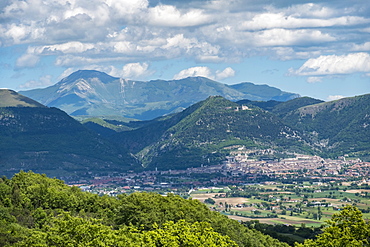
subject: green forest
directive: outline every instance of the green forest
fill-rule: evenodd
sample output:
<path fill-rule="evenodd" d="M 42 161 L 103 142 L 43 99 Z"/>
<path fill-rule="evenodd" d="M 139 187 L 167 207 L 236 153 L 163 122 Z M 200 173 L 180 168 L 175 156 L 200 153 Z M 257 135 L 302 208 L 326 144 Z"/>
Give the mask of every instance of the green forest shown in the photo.
<path fill-rule="evenodd" d="M 103 196 L 81 191 L 78 187 L 65 185 L 63 181 L 32 172 L 19 172 L 10 179 L 4 177 L 0 179 L 0 246 L 153 246 L 290 246 L 256 230 L 246 226 L 219 213 L 208 209 L 204 204 L 197 200 L 187 199 L 171 194 L 165 196 L 155 193 L 137 192 L 129 195 L 121 194 L 116 197 Z M 348 206 L 334 216 L 323 231 L 315 240 L 308 239 L 302 244 L 296 244 L 296 246 L 369 246 L 370 227 L 363 219 L 361 213 L 356 207 Z"/>

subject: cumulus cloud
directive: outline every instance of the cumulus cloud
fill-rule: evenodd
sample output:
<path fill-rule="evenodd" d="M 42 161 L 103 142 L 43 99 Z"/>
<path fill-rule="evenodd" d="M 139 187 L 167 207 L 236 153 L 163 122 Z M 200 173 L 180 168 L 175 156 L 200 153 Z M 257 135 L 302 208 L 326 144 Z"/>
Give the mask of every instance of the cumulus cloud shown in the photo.
<path fill-rule="evenodd" d="M 23 90 L 26 89 L 40 88 L 49 86 L 54 84 L 54 82 L 52 82 L 52 76 L 50 75 L 46 75 L 41 77 L 40 76 L 39 80 L 31 80 L 19 86 L 18 88 Z"/>
<path fill-rule="evenodd" d="M 317 58 L 308 61 L 299 69 L 291 70 L 291 74 L 312 76 L 311 82 L 315 76 L 325 74 L 325 70 L 319 68 L 329 67 L 330 59 L 337 60 L 341 57 L 337 55 L 332 59 L 328 54 L 334 54 L 336 50 L 351 52 L 370 51 L 369 41 L 364 43 L 368 36 L 370 19 L 366 14 L 369 9 L 368 5 L 355 6 L 351 3 L 332 4 L 328 2 L 299 4 L 290 1 L 278 0 L 271 4 L 271 0 L 263 0 L 247 4 L 242 0 L 189 1 L 185 3 L 181 1 L 126 0 L 43 0 L 28 0 L 24 1 L 8 0 L 0 3 L 0 46 L 29 45 L 27 51 L 19 57 L 15 65 L 18 69 L 36 66 L 42 56 L 55 56 L 54 65 L 67 68 L 120 63 L 137 64 L 128 71 L 144 70 L 145 64 L 158 60 L 181 58 L 204 63 L 239 62 L 249 57 L 262 55 L 275 59 L 284 60 Z M 195 67 L 182 72 L 185 75 L 200 75 L 220 79 L 234 76 L 232 70 L 212 72 L 203 67 Z M 348 73 L 368 70 L 352 63 L 349 69 L 340 69 L 328 68 L 326 73 Z M 123 72 L 133 77 L 141 73 Z M 360 60 L 360 53 L 355 53 Z M 355 58 L 344 58 L 353 61 Z"/>
<path fill-rule="evenodd" d="M 213 78 L 213 76 L 211 76 L 211 70 L 207 67 L 203 66 L 200 66 L 196 67 L 192 67 L 181 71 L 172 78 L 176 80 L 189 77 L 195 77 L 200 76 L 204 77 Z"/>
<path fill-rule="evenodd" d="M 76 41 L 72 41 L 70 42 L 69 42 L 58 44 L 42 46 L 31 46 L 29 47 L 27 52 L 39 55 L 43 55 L 62 54 L 69 54 L 82 53 L 95 48 L 95 45 L 91 43 L 84 43 Z"/>
<path fill-rule="evenodd" d="M 341 56 L 335 55 L 319 56 L 318 58 L 314 58 L 310 59 L 303 64 L 298 70 L 290 69 L 290 74 L 294 75 L 307 76 L 320 76 L 324 75 L 347 74 L 361 72 L 370 72 L 370 54 L 366 53 L 350 53 L 352 54 L 342 55 Z"/>
<path fill-rule="evenodd" d="M 119 75 L 123 78 L 130 79 L 136 79 L 152 73 L 153 72 L 148 71 L 148 69 L 149 65 L 146 63 L 130 63 L 123 66 L 122 71 Z"/>
<path fill-rule="evenodd" d="M 341 99 L 346 97 L 347 96 L 339 95 L 329 95 L 327 99 L 328 101 L 332 101 Z"/>
<path fill-rule="evenodd" d="M 255 15 L 252 19 L 247 21 L 243 22 L 240 28 L 242 29 L 251 30 L 276 29 L 274 28 L 304 28 L 340 26 L 345 26 L 356 25 L 369 22 L 368 20 L 362 17 L 351 16 L 347 16 L 334 18 L 323 19 L 313 18 L 305 18 L 298 17 L 296 12 L 295 15 L 288 15 L 285 13 L 280 12 L 278 13 L 263 13 Z"/>
<path fill-rule="evenodd" d="M 64 78 L 68 76 L 79 69 L 84 69 L 82 68 L 76 68 L 73 67 L 69 68 L 63 71 L 64 72 L 60 74 L 58 78 L 58 80 L 62 80 Z M 88 69 L 95 69 L 93 68 L 85 68 Z M 105 72 L 104 70 L 103 72 Z"/>
<path fill-rule="evenodd" d="M 370 42 L 364 42 L 366 43 L 358 44 L 354 44 L 351 50 L 354 51 L 370 51 Z"/>
<path fill-rule="evenodd" d="M 13 39 L 14 43 L 17 44 L 18 44 L 24 39 L 28 36 L 29 32 L 29 28 L 23 25 L 17 25 L 13 23 L 9 26 L 7 31 L 5 33 L 6 37 Z"/>
<path fill-rule="evenodd" d="M 89 64 L 94 64 L 103 63 L 111 61 L 113 61 L 114 60 L 108 57 L 90 57 L 86 56 L 70 55 L 69 55 L 58 56 L 55 62 L 56 67 L 57 66 L 64 67 L 75 67 L 84 65 Z"/>
<path fill-rule="evenodd" d="M 221 71 L 217 70 L 216 73 L 216 78 L 217 80 L 221 80 L 231 77 L 235 76 L 235 71 L 230 67 L 225 68 L 223 71 Z"/>
<path fill-rule="evenodd" d="M 209 67 L 203 66 L 200 66 L 196 67 L 192 67 L 181 71 L 172 78 L 176 80 L 189 77 L 198 77 L 196 76 L 206 77 L 215 80 L 222 80 L 227 78 L 232 77 L 235 75 L 235 71 L 230 67 L 228 67 L 221 71 L 219 70 L 215 71 L 217 72 L 212 72 L 212 71 Z"/>
<path fill-rule="evenodd" d="M 17 59 L 16 63 L 16 67 L 19 68 L 31 68 L 35 67 L 38 63 L 40 59 L 39 57 L 33 54 L 30 54 L 26 53 Z"/>
<path fill-rule="evenodd" d="M 319 57 L 322 51 L 314 50 L 301 50 L 299 51 L 295 50 L 291 47 L 274 47 L 272 48 L 267 48 L 269 49 L 264 48 L 260 49 L 260 53 L 265 54 L 265 53 L 269 53 L 271 57 L 275 59 L 284 61 L 298 59 L 308 59 L 312 57 Z"/>
<path fill-rule="evenodd" d="M 308 83 L 314 83 L 321 82 L 323 78 L 321 77 L 308 77 L 307 80 Z"/>
<path fill-rule="evenodd" d="M 122 22 L 124 21 L 129 22 L 133 22 L 136 20 L 140 19 L 141 14 L 145 12 L 145 11 L 148 7 L 149 3 L 147 0 L 132 0 L 128 1 L 118 0 L 106 0 L 105 2 L 109 7 L 114 17 L 115 18 Z"/>
<path fill-rule="evenodd" d="M 124 67 L 119 67 L 111 65 L 102 65 L 94 64 L 83 66 L 72 67 L 65 70 L 58 78 L 58 80 L 60 80 L 69 75 L 77 70 L 96 70 L 104 72 L 111 76 L 118 77 L 126 79 L 141 79 L 154 73 L 156 71 L 149 69 L 149 64 L 147 63 L 128 63 L 123 66 Z"/>
<path fill-rule="evenodd" d="M 250 33 L 250 39 L 254 40 L 254 45 L 258 47 L 263 46 L 279 46 L 304 45 L 334 41 L 337 39 L 329 34 L 324 33 L 318 30 L 312 30 L 304 29 L 298 30 L 276 29 L 272 29 L 270 30 L 266 30 L 255 33 Z"/>
<path fill-rule="evenodd" d="M 181 13 L 175 6 L 167 5 L 163 5 L 161 4 L 149 9 L 148 23 L 151 25 L 167 26 L 178 27 L 185 27 L 201 25 L 210 21 L 210 17 L 204 14 L 202 10 L 198 9 L 194 9 L 184 12 L 186 13 Z"/>

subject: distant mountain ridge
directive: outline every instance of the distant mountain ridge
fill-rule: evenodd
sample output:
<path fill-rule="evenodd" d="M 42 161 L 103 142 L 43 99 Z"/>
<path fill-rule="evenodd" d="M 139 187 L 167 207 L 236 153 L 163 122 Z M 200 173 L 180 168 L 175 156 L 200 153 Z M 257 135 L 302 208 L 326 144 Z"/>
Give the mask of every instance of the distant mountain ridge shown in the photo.
<path fill-rule="evenodd" d="M 137 165 L 136 160 L 126 151 L 118 148 L 108 141 L 102 138 L 96 133 L 88 129 L 84 126 L 61 110 L 44 106 L 13 91 L 7 90 L 0 90 L 0 100 L 1 104 L 0 111 L 0 174 L 10 176 L 22 169 L 25 170 L 31 170 L 42 173 L 46 173 L 51 176 L 68 177 L 83 176 L 87 174 L 106 173 L 130 170 L 132 165 Z"/>
<path fill-rule="evenodd" d="M 135 130 L 117 133 L 112 139 L 118 144 L 122 144 L 142 162 L 143 166 L 149 169 L 157 168 L 162 170 L 171 169 L 180 169 L 211 164 L 217 164 L 224 160 L 227 150 L 223 148 L 235 145 L 251 148 L 272 148 L 281 152 L 304 152 L 310 149 L 303 138 L 302 134 L 287 125 L 273 114 L 256 107 L 241 106 L 220 96 L 211 96 L 205 100 L 193 105 L 182 112 L 153 120 Z"/>
<path fill-rule="evenodd" d="M 297 98 L 284 102 L 270 100 L 266 102 L 245 100 L 233 102 L 220 96 L 212 96 L 188 107 L 183 111 L 146 121 L 121 122 L 116 120 L 95 118 L 87 121 L 83 125 L 60 110 L 53 107 L 46 107 L 11 90 L 0 90 L 0 97 L 0 133 L 0 173 L 8 176 L 22 169 L 45 173 L 51 176 L 86 176 L 119 173 L 129 170 L 154 169 L 164 170 L 171 169 L 182 169 L 204 165 L 218 164 L 224 160 L 232 148 L 244 147 L 249 150 L 269 150 L 267 155 L 256 159 L 278 159 L 291 156 L 294 152 L 320 155 L 324 157 L 354 157 L 370 161 L 370 94 L 326 102 L 307 97 Z"/>
<path fill-rule="evenodd" d="M 328 102 L 306 97 L 297 98 L 286 102 L 270 101 L 266 102 L 243 100 L 235 103 L 220 97 L 210 97 L 189 107 L 182 112 L 145 122 L 129 123 L 125 126 L 133 130 L 111 134 L 109 138 L 128 149 L 149 169 L 171 169 L 191 167 L 210 164 L 216 164 L 225 159 L 228 150 L 223 148 L 234 146 L 243 146 L 249 149 L 269 149 L 277 151 L 271 158 L 278 158 L 285 154 L 294 153 L 306 153 L 335 158 L 345 155 L 352 157 L 359 157 L 365 160 L 370 160 L 370 94 Z"/>
<path fill-rule="evenodd" d="M 91 70 L 81 70 L 73 73 L 56 84 L 52 86 L 42 89 L 37 89 L 26 91 L 20 91 L 20 93 L 41 103 L 47 106 L 59 108 L 73 116 L 84 115 L 98 116 L 105 115 L 113 115 L 129 117 L 144 120 L 152 119 L 169 113 L 178 112 L 210 96 L 219 95 L 227 99 L 234 101 L 245 99 L 263 101 L 271 100 L 284 101 L 299 97 L 299 94 L 284 92 L 279 89 L 265 85 L 256 85 L 252 83 L 243 83 L 232 85 L 228 85 L 202 77 L 193 77 L 177 80 L 163 80 L 141 81 L 127 80 L 110 76 L 102 72 Z"/>

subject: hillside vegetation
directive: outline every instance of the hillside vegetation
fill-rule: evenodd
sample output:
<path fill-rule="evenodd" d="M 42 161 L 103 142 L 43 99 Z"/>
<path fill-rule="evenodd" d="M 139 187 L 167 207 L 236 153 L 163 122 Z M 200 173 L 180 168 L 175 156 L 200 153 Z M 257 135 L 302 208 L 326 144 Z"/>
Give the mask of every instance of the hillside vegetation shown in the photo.
<path fill-rule="evenodd" d="M 288 245 L 250 228 L 215 211 L 211 211 L 203 204 L 197 200 L 186 199 L 170 194 L 164 196 L 154 193 L 134 193 L 129 195 L 121 194 L 116 197 L 102 196 L 82 191 L 78 188 L 65 185 L 61 180 L 48 178 L 44 175 L 21 171 L 12 178 L 0 177 L 0 246 L 35 246 L 46 247 L 69 246 L 113 247 L 140 246 L 195 246 L 217 246 L 288 247 Z M 321 233 L 314 239 L 308 239 L 302 244 L 296 243 L 296 247 L 323 246 L 369 246 L 370 225 L 364 221 L 361 211 L 354 206 L 347 205 L 339 212 L 334 214 Z"/>
<path fill-rule="evenodd" d="M 36 101 L 19 94 L 12 90 L 6 89 L 0 89 L 0 107 L 46 107 Z"/>
<path fill-rule="evenodd" d="M 268 158 L 279 159 L 293 153 L 303 153 L 335 158 L 342 156 L 358 157 L 364 160 L 370 160 L 370 94 L 331 102 L 325 102 L 307 97 L 297 98 L 286 102 L 270 101 L 266 102 L 243 100 L 235 103 L 219 96 L 212 96 L 187 108 L 182 112 L 166 116 L 149 121 L 122 123 L 119 123 L 130 130 L 114 134 L 110 133 L 109 138 L 135 155 L 146 169 L 182 169 L 204 165 L 220 164 L 229 153 L 230 148 L 243 146 L 249 149 L 272 149 L 276 154 Z M 105 128 L 100 130 L 93 128 L 103 135 L 109 131 Z"/>
<path fill-rule="evenodd" d="M 346 98 L 339 100 L 309 105 L 302 107 L 301 106 L 288 112 L 282 113 L 280 115 L 285 123 L 302 131 L 311 139 L 310 141 L 315 147 L 319 148 L 323 155 L 334 157 L 346 154 L 349 154 L 369 160 L 370 152 L 370 94 Z M 287 102 L 282 104 L 289 104 Z M 298 101 L 298 99 L 292 101 Z"/>
<path fill-rule="evenodd" d="M 147 168 L 170 169 L 181 169 L 203 165 L 219 164 L 229 152 L 224 148 L 235 145 L 243 145 L 249 148 L 272 148 L 279 151 L 304 152 L 310 152 L 310 148 L 306 144 L 299 132 L 286 125 L 275 115 L 256 107 L 244 107 L 219 96 L 214 96 L 193 105 L 182 112 L 154 120 L 132 131 L 122 132 L 113 137 L 115 141 L 131 151 Z"/>
<path fill-rule="evenodd" d="M 45 176 L 31 172 L 20 172 L 10 179 L 4 177 L 0 179 L 0 246 L 7 246 L 166 246 L 256 246 L 289 246 L 255 230 L 248 229 L 241 224 L 207 208 L 204 204 L 196 200 L 186 199 L 170 194 L 163 196 L 153 193 L 134 193 L 130 195 L 123 194 L 116 197 L 100 196 L 82 191 L 76 187 L 70 187 L 64 184 L 61 180 L 51 179 Z"/>
<path fill-rule="evenodd" d="M 1 174 L 10 176 L 21 169 L 27 170 L 31 169 L 35 171 L 46 172 L 51 176 L 65 177 L 82 176 L 89 173 L 100 172 L 98 173 L 126 171 L 132 165 L 136 165 L 136 161 L 128 153 L 102 138 L 96 133 L 91 131 L 59 109 L 43 107 L 4 107 L 0 109 L 0 134 L 1 138 L 0 147 L 0 155 L 2 164 L 1 169 Z"/>

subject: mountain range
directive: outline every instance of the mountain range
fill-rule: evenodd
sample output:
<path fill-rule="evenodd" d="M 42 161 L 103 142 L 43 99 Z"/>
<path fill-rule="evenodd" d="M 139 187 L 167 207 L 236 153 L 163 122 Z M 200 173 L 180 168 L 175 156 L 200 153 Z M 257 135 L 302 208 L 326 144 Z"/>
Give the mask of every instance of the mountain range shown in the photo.
<path fill-rule="evenodd" d="M 144 167 L 162 169 L 178 169 L 220 163 L 228 152 L 226 148 L 232 146 L 245 146 L 249 148 L 271 148 L 281 151 L 287 150 L 299 152 L 310 150 L 300 133 L 282 122 L 278 117 L 258 107 L 241 106 L 220 96 L 211 96 L 205 100 L 191 106 L 182 112 L 149 121 L 144 125 L 130 131 L 119 132 L 110 137 L 113 141 L 127 149 L 135 155 Z"/>
<path fill-rule="evenodd" d="M 288 156 L 293 153 L 308 153 L 333 158 L 345 155 L 370 160 L 370 107 L 370 94 L 327 102 L 307 97 L 301 97 L 285 102 L 271 101 L 265 102 L 245 100 L 234 102 L 228 100 L 220 96 L 212 96 L 205 100 L 192 105 L 182 112 L 165 116 L 148 121 L 132 122 L 126 123 L 114 121 L 108 119 L 97 122 L 95 120 L 85 121 L 84 125 L 105 136 L 134 155 L 143 166 L 149 169 L 168 169 L 181 168 L 220 163 L 228 153 L 231 147 L 239 147 L 243 146 L 249 149 L 269 149 L 274 150 L 274 154 L 267 158 L 277 159 Z M 121 130 L 112 130 L 111 125 L 120 126 Z"/>
<path fill-rule="evenodd" d="M 370 94 L 353 97 L 327 102 L 307 97 L 294 98 L 285 102 L 273 100 L 263 101 L 254 101 L 247 99 L 234 102 L 221 96 L 211 96 L 188 107 L 182 111 L 143 121 L 120 121 L 111 117 L 90 118 L 80 122 L 55 107 L 48 107 L 10 90 L 0 90 L 0 137 L 2 141 L 0 150 L 1 174 L 10 175 L 22 169 L 45 173 L 51 176 L 66 177 L 100 175 L 124 172 L 129 170 L 156 169 L 160 170 L 177 169 L 207 165 L 218 164 L 224 160 L 231 150 L 243 146 L 248 149 L 273 150 L 268 156 L 256 158 L 278 159 L 300 153 L 312 154 L 333 158 L 344 156 L 360 158 L 366 161 L 370 161 Z"/>
<path fill-rule="evenodd" d="M 37 89 L 18 92 L 49 107 L 56 107 L 73 116 L 86 115 L 91 116 L 112 115 L 128 117 L 143 120 L 149 120 L 167 114 L 178 112 L 212 95 L 219 95 L 225 98 L 233 101 L 245 99 L 263 101 L 271 100 L 284 101 L 299 97 L 299 94 L 284 92 L 279 89 L 265 85 L 257 85 L 247 82 L 232 85 L 228 85 L 202 77 L 193 77 L 177 80 L 163 80 L 141 81 L 127 80 L 110 76 L 102 72 L 91 70 L 81 70 L 71 74 L 54 85 L 43 89 Z"/>

